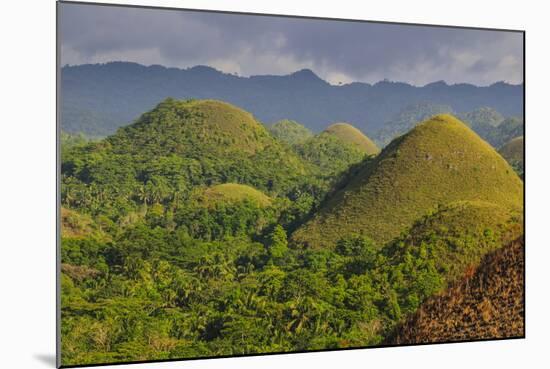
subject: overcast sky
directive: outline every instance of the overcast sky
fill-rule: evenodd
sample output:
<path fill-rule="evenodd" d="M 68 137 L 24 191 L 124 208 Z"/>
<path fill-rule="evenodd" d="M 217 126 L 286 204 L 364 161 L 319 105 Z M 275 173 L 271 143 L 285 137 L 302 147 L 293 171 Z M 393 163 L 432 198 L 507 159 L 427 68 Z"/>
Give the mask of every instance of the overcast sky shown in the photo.
<path fill-rule="evenodd" d="M 246 76 L 261 74 L 288 74 L 307 67 L 332 84 L 359 81 L 372 83 L 385 79 L 421 85 L 441 80 L 451 83 L 471 83 L 477 85 L 486 85 L 500 81 L 517 84 L 523 82 L 523 41 L 520 33 L 366 23 L 258 16 L 100 6 L 62 3 L 60 23 L 61 57 L 62 64 L 80 64 L 113 61 L 132 61 L 147 65 L 156 64 L 183 68 L 199 65 L 208 65 L 222 71 Z"/>

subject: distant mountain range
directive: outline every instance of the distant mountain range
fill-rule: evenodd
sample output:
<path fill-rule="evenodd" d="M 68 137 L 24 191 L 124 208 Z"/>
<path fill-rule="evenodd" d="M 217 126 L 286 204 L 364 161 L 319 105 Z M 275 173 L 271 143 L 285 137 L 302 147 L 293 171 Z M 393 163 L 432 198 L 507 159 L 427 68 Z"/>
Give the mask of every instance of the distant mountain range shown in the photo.
<path fill-rule="evenodd" d="M 436 82 L 420 87 L 398 82 L 382 81 L 375 84 L 355 83 L 338 86 L 327 83 L 310 70 L 305 69 L 283 76 L 268 75 L 244 77 L 223 73 L 207 66 L 198 66 L 187 69 L 168 68 L 156 65 L 148 66 L 126 62 L 113 62 L 104 64 L 64 66 L 61 73 L 62 101 L 62 130 L 71 133 L 84 133 L 90 136 L 104 136 L 114 133 L 118 127 L 127 125 L 168 97 L 178 98 L 219 99 L 244 108 L 265 124 L 271 124 L 282 119 L 291 119 L 299 122 L 314 132 L 319 132 L 333 122 L 349 122 L 374 139 L 385 125 L 408 106 L 426 103 L 447 106 L 458 114 L 472 111 L 481 107 L 491 107 L 504 116 L 521 116 L 523 111 L 523 85 L 512 85 L 502 82 L 483 87 L 466 84 L 449 85 L 442 81 Z"/>

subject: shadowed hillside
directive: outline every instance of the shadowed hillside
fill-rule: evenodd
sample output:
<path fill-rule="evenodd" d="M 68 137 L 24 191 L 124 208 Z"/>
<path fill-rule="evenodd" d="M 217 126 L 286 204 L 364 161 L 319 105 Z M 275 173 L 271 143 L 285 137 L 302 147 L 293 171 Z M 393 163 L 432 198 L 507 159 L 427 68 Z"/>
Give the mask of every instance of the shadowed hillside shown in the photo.
<path fill-rule="evenodd" d="M 481 107 L 473 111 L 466 113 L 460 115 L 460 118 L 465 122 L 473 129 L 481 135 L 479 132 L 482 132 L 488 128 L 485 127 L 497 127 L 504 121 L 504 117 L 497 111 L 489 107 Z"/>
<path fill-rule="evenodd" d="M 379 243 L 389 241 L 411 226 L 414 222 L 435 206 L 461 200 L 482 200 L 507 208 L 517 208 L 523 205 L 523 191 L 521 179 L 498 153 L 464 124 L 450 115 L 438 115 L 416 127 L 407 134 L 396 139 L 342 189 L 329 199 L 312 219 L 293 234 L 292 239 L 294 243 L 312 247 L 331 247 L 342 237 L 350 233 L 359 233 L 369 237 Z"/>
<path fill-rule="evenodd" d="M 523 175 L 524 171 L 524 140 L 523 136 L 515 138 L 511 140 L 499 149 L 499 152 L 518 173 L 518 174 Z"/>
<path fill-rule="evenodd" d="M 281 120 L 272 125 L 269 129 L 273 136 L 286 143 L 292 146 L 295 145 L 300 144 L 304 142 L 313 136 L 313 132 L 297 122 L 290 120 Z"/>
<path fill-rule="evenodd" d="M 394 345 L 484 339 L 524 337 L 524 243 L 522 237 L 506 246 L 486 256 L 477 269 L 471 269 L 462 280 L 458 282 L 441 294 L 428 299 L 414 315 L 395 330 L 385 343 Z"/>
<path fill-rule="evenodd" d="M 512 139 L 524 135 L 524 123 L 522 118 L 516 117 L 509 117 L 503 121 L 496 127 L 489 129 L 485 136 L 481 136 L 485 139 L 496 148 L 500 148 L 501 147 Z"/>
<path fill-rule="evenodd" d="M 424 102 L 407 106 L 393 116 L 383 125 L 382 129 L 378 131 L 374 137 L 382 146 L 386 146 L 390 142 L 396 137 L 406 133 L 416 125 L 438 114 L 454 114 L 453 109 L 447 105 L 441 105 Z"/>

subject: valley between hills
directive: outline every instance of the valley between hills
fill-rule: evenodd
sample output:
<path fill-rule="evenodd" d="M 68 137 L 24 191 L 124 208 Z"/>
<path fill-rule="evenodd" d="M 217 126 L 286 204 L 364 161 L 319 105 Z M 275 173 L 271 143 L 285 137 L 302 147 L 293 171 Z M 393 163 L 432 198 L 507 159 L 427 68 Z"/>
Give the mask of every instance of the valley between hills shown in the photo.
<path fill-rule="evenodd" d="M 351 122 L 336 121 L 315 132 L 294 120 L 284 119 L 268 125 L 237 105 L 214 99 L 165 99 L 133 121 L 98 139 L 70 132 L 62 132 L 61 173 L 61 337 L 63 365 L 239 355 L 523 336 L 523 271 L 524 205 L 523 122 L 486 108 L 459 114 L 442 107 L 415 105 L 403 110 L 373 140 Z"/>

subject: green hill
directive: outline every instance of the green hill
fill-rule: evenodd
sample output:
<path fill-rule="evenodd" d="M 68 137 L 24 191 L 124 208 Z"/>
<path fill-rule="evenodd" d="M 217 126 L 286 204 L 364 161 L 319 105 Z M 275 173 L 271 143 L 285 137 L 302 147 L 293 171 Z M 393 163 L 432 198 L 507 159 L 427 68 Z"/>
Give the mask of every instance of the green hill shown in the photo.
<path fill-rule="evenodd" d="M 482 200 L 506 208 L 517 208 L 523 206 L 523 186 L 521 180 L 499 154 L 468 127 L 453 116 L 444 114 L 436 116 L 417 126 L 407 134 L 394 140 L 368 165 L 349 181 L 347 185 L 328 200 L 314 217 L 292 235 L 292 242 L 312 247 L 333 247 L 337 240 L 351 233 L 362 233 L 380 244 L 389 241 L 411 226 L 414 222 L 436 206 L 462 200 Z"/>
<path fill-rule="evenodd" d="M 331 177 L 338 180 L 340 174 L 344 173 L 352 166 L 361 162 L 368 156 L 372 156 L 378 154 L 379 150 L 377 146 L 366 136 L 359 130 L 347 123 L 337 123 L 330 126 L 322 132 L 312 137 L 301 144 L 295 146 L 297 152 L 304 160 L 311 163 L 318 168 L 323 177 Z"/>
<path fill-rule="evenodd" d="M 444 205 L 429 213 L 414 223 L 409 230 L 386 246 L 384 252 L 391 256 L 392 260 L 405 258 L 407 254 L 414 255 L 425 245 L 430 249 L 427 253 L 446 283 L 452 281 L 461 276 L 468 267 L 478 265 L 484 255 L 514 240 L 523 234 L 523 216 L 521 208 L 509 209 L 485 201 L 476 200 L 472 201 L 459 201 Z"/>
<path fill-rule="evenodd" d="M 126 153 L 147 151 L 153 154 L 182 154 L 196 156 L 200 153 L 208 152 L 223 153 L 232 152 L 237 150 L 252 154 L 274 144 L 273 140 L 264 126 L 249 113 L 228 103 L 214 100 L 176 100 L 169 98 L 159 104 L 151 111 L 144 114 L 132 125 L 122 128 L 114 135 L 106 139 L 111 144 L 114 152 Z"/>
<path fill-rule="evenodd" d="M 253 202 L 262 207 L 270 206 L 271 202 L 271 199 L 260 191 L 257 190 L 250 186 L 233 183 L 227 183 L 225 184 L 215 185 L 204 190 L 199 197 L 199 201 L 207 205 L 215 204 L 220 202 L 227 203 L 235 203 L 243 201 L 248 201 Z"/>
<path fill-rule="evenodd" d="M 132 124 L 120 129 L 113 135 L 103 140 L 74 148 L 65 153 L 62 164 L 64 176 L 63 196 L 64 200 L 96 191 L 101 193 L 108 204 L 103 204 L 102 209 L 111 206 L 126 211 L 127 205 L 120 204 L 121 196 L 131 202 L 148 204 L 156 202 L 165 203 L 184 196 L 198 186 L 209 186 L 231 182 L 247 184 L 269 194 L 283 194 L 309 174 L 309 166 L 290 149 L 275 139 L 251 114 L 230 104 L 212 100 L 193 100 L 181 101 L 166 99 L 149 112 L 144 114 Z M 76 199 L 64 202 L 70 207 L 76 204 L 81 206 L 89 200 Z"/>
<path fill-rule="evenodd" d="M 366 154 L 358 147 L 352 144 L 344 142 L 333 135 L 323 132 L 305 141 L 303 144 L 296 146 L 297 153 L 306 161 L 312 164 L 319 169 L 320 174 L 325 178 L 336 178 L 342 173 L 349 169 L 351 166 L 360 162 L 365 158 Z"/>
<path fill-rule="evenodd" d="M 284 119 L 286 120 L 281 120 L 272 125 L 269 130 L 273 136 L 282 141 L 292 146 L 303 143 L 307 140 L 313 137 L 313 132 L 304 126 L 295 121 Z"/>
<path fill-rule="evenodd" d="M 511 140 L 499 149 L 499 152 L 517 172 L 521 175 L 524 173 L 524 137 L 520 136 L 515 138 Z"/>
<path fill-rule="evenodd" d="M 438 207 L 421 218 L 399 236 L 378 250 L 376 256 L 366 260 L 379 260 L 367 266 L 374 276 L 387 275 L 385 282 L 395 291 L 393 314 L 394 323 L 409 314 L 414 313 L 426 298 L 443 291 L 470 270 L 478 266 L 484 256 L 523 235 L 523 221 L 521 209 L 509 209 L 483 201 L 476 200 L 472 201 L 460 201 Z M 349 243 L 350 236 L 338 242 L 336 250 Z M 356 248 L 359 255 L 363 253 L 360 248 Z"/>
<path fill-rule="evenodd" d="M 374 155 L 378 154 L 380 150 L 373 141 L 361 132 L 361 131 L 350 124 L 346 123 L 334 123 L 325 129 L 323 132 L 334 136 L 346 143 L 351 144 L 368 155 Z"/>

